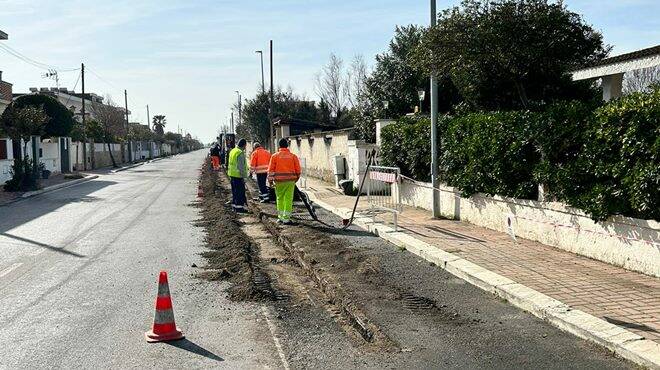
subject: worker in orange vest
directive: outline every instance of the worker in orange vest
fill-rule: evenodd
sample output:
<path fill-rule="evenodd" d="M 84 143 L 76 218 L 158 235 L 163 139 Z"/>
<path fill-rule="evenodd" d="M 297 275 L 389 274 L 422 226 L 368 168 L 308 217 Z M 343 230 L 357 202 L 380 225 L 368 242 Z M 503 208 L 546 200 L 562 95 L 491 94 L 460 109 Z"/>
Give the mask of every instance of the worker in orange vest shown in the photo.
<path fill-rule="evenodd" d="M 293 209 L 293 202 L 295 185 L 301 174 L 301 169 L 299 160 L 297 156 L 289 151 L 288 147 L 289 145 L 286 139 L 279 140 L 279 151 L 271 156 L 268 172 L 268 179 L 270 183 L 275 185 L 276 201 L 278 216 L 278 223 L 289 225 L 293 224 L 291 217 Z"/>
<path fill-rule="evenodd" d="M 251 155 L 250 168 L 251 172 L 256 174 L 260 195 L 259 194 L 260 202 L 264 203 L 269 201 L 269 191 L 266 183 L 267 181 L 268 171 L 271 155 L 266 149 L 261 146 L 259 142 L 255 142 L 253 145 L 253 151 Z"/>

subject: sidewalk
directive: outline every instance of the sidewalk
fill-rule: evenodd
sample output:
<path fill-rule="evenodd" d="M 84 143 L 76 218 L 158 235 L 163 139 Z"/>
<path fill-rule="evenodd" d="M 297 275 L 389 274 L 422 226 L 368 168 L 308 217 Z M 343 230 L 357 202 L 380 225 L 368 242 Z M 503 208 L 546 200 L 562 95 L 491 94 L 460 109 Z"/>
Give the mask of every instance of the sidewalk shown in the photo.
<path fill-rule="evenodd" d="M 627 270 L 535 242 L 518 238 L 515 243 L 509 235 L 458 221 L 433 219 L 428 211 L 405 206 L 399 217 L 399 230 L 413 238 L 427 243 L 454 256 L 459 257 L 490 271 L 537 291 L 568 305 L 572 309 L 580 310 L 620 327 L 656 343 L 660 343 L 660 279 Z M 356 197 L 344 196 L 330 184 L 308 178 L 307 190 L 313 198 L 338 209 L 352 209 Z M 358 210 L 367 208 L 366 198 L 362 198 Z"/>

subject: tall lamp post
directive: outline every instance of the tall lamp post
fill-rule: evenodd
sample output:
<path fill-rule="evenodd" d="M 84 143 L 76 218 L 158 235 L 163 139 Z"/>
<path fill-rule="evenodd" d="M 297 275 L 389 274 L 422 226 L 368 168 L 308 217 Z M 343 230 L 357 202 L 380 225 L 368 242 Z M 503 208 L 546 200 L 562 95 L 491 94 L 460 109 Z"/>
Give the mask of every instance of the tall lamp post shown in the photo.
<path fill-rule="evenodd" d="M 437 126 L 438 114 L 438 85 L 435 72 L 432 71 L 430 82 L 431 117 L 431 177 L 433 190 L 432 193 L 432 203 L 433 217 L 436 218 L 440 217 L 439 193 L 437 189 L 439 185 L 438 176 L 438 148 L 437 144 L 438 138 Z M 430 5 L 431 19 L 430 26 L 435 28 L 437 20 L 436 0 L 431 0 Z"/>
<path fill-rule="evenodd" d="M 239 91 L 234 91 L 237 93 L 238 99 L 238 115 L 236 127 L 237 125 L 237 127 L 242 124 L 242 102 L 241 95 Z"/>
<path fill-rule="evenodd" d="M 254 52 L 260 55 L 261 63 L 261 73 L 262 81 L 261 85 L 262 89 L 262 95 L 265 95 L 265 84 L 264 69 L 263 56 L 263 52 L 262 50 L 258 50 Z"/>

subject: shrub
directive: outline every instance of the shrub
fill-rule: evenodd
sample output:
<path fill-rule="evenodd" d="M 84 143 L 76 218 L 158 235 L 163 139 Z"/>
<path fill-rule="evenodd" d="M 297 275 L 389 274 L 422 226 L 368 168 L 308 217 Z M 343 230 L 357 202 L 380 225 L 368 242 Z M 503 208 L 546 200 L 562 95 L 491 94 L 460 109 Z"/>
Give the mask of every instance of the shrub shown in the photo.
<path fill-rule="evenodd" d="M 39 167 L 34 165 L 34 161 L 27 156 L 24 158 L 15 160 L 11 170 L 12 178 L 5 183 L 4 188 L 5 191 L 28 191 L 37 190 L 39 187 L 40 172 L 34 169 Z"/>
<path fill-rule="evenodd" d="M 515 111 L 511 112 L 474 113 L 450 119 L 443 136 L 443 148 L 440 159 L 442 179 L 450 185 L 460 189 L 465 197 L 481 192 L 491 195 L 500 195 L 519 198 L 536 198 L 537 186 L 533 178 L 533 171 L 540 158 L 540 154 L 535 148 L 531 139 L 531 127 L 536 127 L 543 115 L 525 111 Z"/>
<path fill-rule="evenodd" d="M 565 168 L 558 169 L 558 173 L 563 182 L 559 195 L 562 200 L 585 211 L 597 220 L 604 220 L 610 215 L 619 214 L 639 218 L 660 220 L 660 89 L 655 89 L 649 93 L 634 93 L 605 105 L 596 110 L 585 131 L 585 145 L 575 161 Z"/>
<path fill-rule="evenodd" d="M 430 181 L 431 173 L 430 165 L 431 151 L 431 146 L 430 117 L 418 115 L 416 116 L 407 116 L 400 119 L 395 123 L 384 128 L 382 132 L 382 143 L 380 157 L 383 164 L 389 166 L 399 167 L 403 175 L 423 181 Z M 447 118 L 444 117 L 438 120 L 438 132 L 441 133 L 444 127 Z"/>

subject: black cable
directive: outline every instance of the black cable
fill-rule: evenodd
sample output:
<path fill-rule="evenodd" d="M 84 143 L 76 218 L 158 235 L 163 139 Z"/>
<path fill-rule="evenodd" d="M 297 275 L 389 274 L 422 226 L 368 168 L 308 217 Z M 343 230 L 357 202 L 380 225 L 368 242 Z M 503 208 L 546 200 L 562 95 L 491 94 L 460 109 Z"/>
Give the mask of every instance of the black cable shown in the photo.
<path fill-rule="evenodd" d="M 369 155 L 367 162 L 367 166 L 364 174 L 362 178 L 356 199 L 352 211 L 351 216 L 343 227 L 338 228 L 327 223 L 319 219 L 315 212 L 314 208 L 312 207 L 306 194 L 302 192 L 296 187 L 296 189 L 301 195 L 300 197 L 312 218 L 315 221 L 325 226 L 336 229 L 346 230 L 352 225 L 360 198 L 362 194 L 363 187 L 366 181 L 366 177 L 373 162 L 374 158 L 376 154 L 376 150 L 374 148 Z"/>

